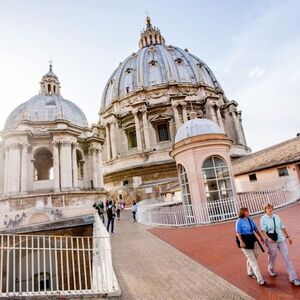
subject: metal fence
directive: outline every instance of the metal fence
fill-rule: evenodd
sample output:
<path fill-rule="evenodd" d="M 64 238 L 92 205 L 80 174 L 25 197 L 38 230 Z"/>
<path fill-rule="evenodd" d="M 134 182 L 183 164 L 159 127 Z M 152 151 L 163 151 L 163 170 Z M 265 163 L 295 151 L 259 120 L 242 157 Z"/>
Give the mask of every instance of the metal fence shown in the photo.
<path fill-rule="evenodd" d="M 197 224 L 205 224 L 233 219 L 238 217 L 238 211 L 240 207 L 248 207 L 251 214 L 256 214 L 263 211 L 263 205 L 266 203 L 270 203 L 276 208 L 292 203 L 300 199 L 300 185 L 296 182 L 292 182 L 283 188 L 272 190 L 241 194 L 230 198 L 223 199 L 219 201 L 203 202 L 191 205 L 184 205 L 183 203 L 175 205 L 169 203 L 161 204 L 161 206 L 154 205 L 138 206 L 138 211 L 137 216 L 139 222 L 147 225 L 170 226 L 181 226 Z"/>
<path fill-rule="evenodd" d="M 108 294 L 118 290 L 118 285 L 116 281 L 112 266 L 111 255 L 110 238 L 103 225 L 99 220 L 98 214 L 96 217 L 93 237 L 61 236 L 31 235 L 14 235 L 4 234 L 0 235 L 0 297 L 6 298 L 44 296 L 49 295 L 55 296 L 60 295 L 66 296 L 92 294 Z"/>

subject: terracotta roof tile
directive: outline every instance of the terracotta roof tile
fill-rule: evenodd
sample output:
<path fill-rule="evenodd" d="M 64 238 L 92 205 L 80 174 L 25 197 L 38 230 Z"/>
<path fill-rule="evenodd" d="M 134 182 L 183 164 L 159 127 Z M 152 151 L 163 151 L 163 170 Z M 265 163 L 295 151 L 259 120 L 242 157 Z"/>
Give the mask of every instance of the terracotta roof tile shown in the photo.
<path fill-rule="evenodd" d="M 238 175 L 252 172 L 264 169 L 282 165 L 295 162 L 300 161 L 300 137 L 297 137 L 283 142 L 262 150 L 249 155 L 239 159 L 232 161 L 234 175 Z"/>

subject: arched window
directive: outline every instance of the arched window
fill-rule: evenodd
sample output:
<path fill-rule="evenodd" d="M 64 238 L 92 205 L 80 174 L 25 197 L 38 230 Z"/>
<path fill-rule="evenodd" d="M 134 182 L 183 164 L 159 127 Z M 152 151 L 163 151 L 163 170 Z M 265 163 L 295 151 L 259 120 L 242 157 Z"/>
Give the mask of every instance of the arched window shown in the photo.
<path fill-rule="evenodd" d="M 78 175 L 78 180 L 83 180 L 84 176 L 84 163 L 82 153 L 78 150 L 76 150 L 77 167 Z"/>
<path fill-rule="evenodd" d="M 207 158 L 203 164 L 202 169 L 202 173 L 204 184 L 204 188 L 207 201 L 215 201 L 231 197 L 233 196 L 233 193 L 231 181 L 227 164 L 224 160 L 216 156 L 212 156 Z"/>
<path fill-rule="evenodd" d="M 192 204 L 191 199 L 189 184 L 187 173 L 186 169 L 181 165 L 180 164 L 178 169 L 179 171 L 180 182 L 182 194 L 184 211 L 187 223 L 192 224 L 190 223 L 194 223 L 194 217 Z"/>
<path fill-rule="evenodd" d="M 46 180 L 53 179 L 53 172 L 52 167 L 53 169 L 53 164 L 52 153 L 47 149 L 42 149 L 38 150 L 34 155 L 35 178 L 35 180 Z"/>
<path fill-rule="evenodd" d="M 181 188 L 183 200 L 184 205 L 191 205 L 191 199 L 189 185 L 186 169 L 181 165 L 179 165 L 179 172 Z"/>

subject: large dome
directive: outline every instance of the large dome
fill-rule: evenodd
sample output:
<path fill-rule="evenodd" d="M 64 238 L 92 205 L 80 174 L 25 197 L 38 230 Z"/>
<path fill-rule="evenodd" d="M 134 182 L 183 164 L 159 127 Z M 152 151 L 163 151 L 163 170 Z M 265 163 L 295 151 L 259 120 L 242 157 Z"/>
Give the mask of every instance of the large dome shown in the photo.
<path fill-rule="evenodd" d="M 23 103 L 13 110 L 7 119 L 5 125 L 5 130 L 12 128 L 21 121 L 42 122 L 49 122 L 57 120 L 62 120 L 67 121 L 74 125 L 82 127 L 88 127 L 88 123 L 85 115 L 77 105 L 70 101 L 63 98 L 60 94 L 60 85 L 57 76 L 52 71 L 52 66 L 50 63 L 50 69 L 48 73 L 42 77 L 41 83 L 41 90 L 40 94 L 33 97 L 26 102 Z"/>
<path fill-rule="evenodd" d="M 203 84 L 218 90 L 222 90 L 214 75 L 207 65 L 200 59 L 193 54 L 189 53 L 187 49 L 183 50 L 178 47 L 165 45 L 164 39 L 161 35 L 159 29 L 151 26 L 150 19 L 147 19 L 147 29 L 141 33 L 140 46 L 141 49 L 124 60 L 112 74 L 107 83 L 104 90 L 101 104 L 101 108 L 104 109 L 110 105 L 115 100 L 123 97 L 137 90 L 144 88 L 151 88 L 157 86 L 172 84 L 181 84 L 196 85 Z"/>
<path fill-rule="evenodd" d="M 75 104 L 68 100 L 64 99 L 60 96 L 56 95 L 44 95 L 40 94 L 33 97 L 29 100 L 27 102 L 23 103 L 13 110 L 7 119 L 5 125 L 5 129 L 11 128 L 18 123 L 23 121 L 42 122 L 49 122 L 57 120 L 64 120 L 70 122 L 71 124 L 83 127 L 88 127 L 88 123 L 86 117 L 80 108 Z"/>

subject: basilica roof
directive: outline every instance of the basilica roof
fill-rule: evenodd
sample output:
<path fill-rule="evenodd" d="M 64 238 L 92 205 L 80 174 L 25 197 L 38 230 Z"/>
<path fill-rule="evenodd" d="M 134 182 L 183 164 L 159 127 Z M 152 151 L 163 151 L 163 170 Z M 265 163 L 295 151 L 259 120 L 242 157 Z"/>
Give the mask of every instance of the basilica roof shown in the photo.
<path fill-rule="evenodd" d="M 67 121 L 74 125 L 82 127 L 88 127 L 88 123 L 85 115 L 81 109 L 77 105 L 70 101 L 63 98 L 60 94 L 60 84 L 57 77 L 52 70 L 52 66 L 50 63 L 50 69 L 48 73 L 43 76 L 40 84 L 41 88 L 40 94 L 36 95 L 13 110 L 7 119 L 5 125 L 5 130 L 12 128 L 18 123 L 26 121 L 37 122 L 49 122 L 57 120 L 62 120 Z"/>
<path fill-rule="evenodd" d="M 115 99 L 121 98 L 134 91 L 143 88 L 149 88 L 174 83 L 194 85 L 203 84 L 219 90 L 222 89 L 209 67 L 200 59 L 185 49 L 165 44 L 165 40 L 162 36 L 159 29 L 152 26 L 149 16 L 146 21 L 147 28 L 141 32 L 139 44 L 140 50 L 134 53 L 124 60 L 113 73 L 109 79 L 105 87 L 102 98 L 101 108 L 104 109 Z"/>
<path fill-rule="evenodd" d="M 208 119 L 201 119 L 195 118 L 186 122 L 181 126 L 179 128 L 176 134 L 175 139 L 175 143 L 179 143 L 178 142 L 191 137 L 208 134 L 220 134 L 224 133 L 218 125 L 212 121 Z"/>

